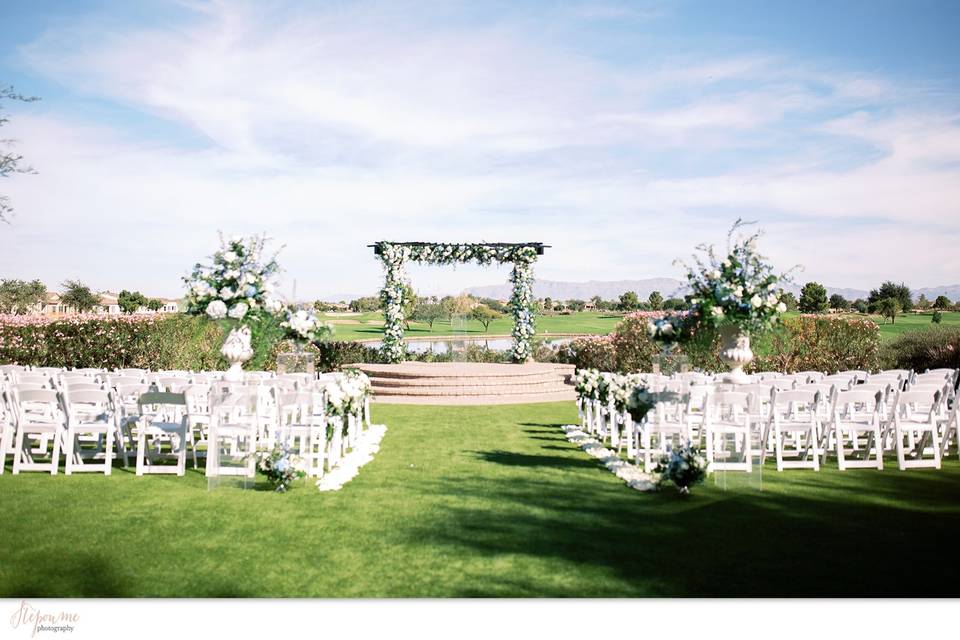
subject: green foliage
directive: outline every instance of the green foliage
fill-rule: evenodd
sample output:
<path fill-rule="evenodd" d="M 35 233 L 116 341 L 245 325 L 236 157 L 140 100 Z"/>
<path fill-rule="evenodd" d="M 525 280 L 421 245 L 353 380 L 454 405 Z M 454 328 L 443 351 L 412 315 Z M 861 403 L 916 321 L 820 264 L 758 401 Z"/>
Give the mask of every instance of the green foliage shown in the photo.
<path fill-rule="evenodd" d="M 380 310 L 382 306 L 380 297 L 368 296 L 366 297 L 361 297 L 350 301 L 349 306 L 350 311 L 363 313 Z"/>
<path fill-rule="evenodd" d="M 944 326 L 939 324 L 924 329 L 903 333 L 885 346 L 883 354 L 883 365 L 889 368 L 911 368 L 917 371 L 938 368 L 960 368 L 960 326 Z"/>
<path fill-rule="evenodd" d="M 640 303 L 637 293 L 633 291 L 628 291 L 621 294 L 617 307 L 618 310 L 627 312 L 639 309 Z"/>
<path fill-rule="evenodd" d="M 509 307 L 498 300 L 491 298 L 483 298 L 478 301 L 482 304 L 500 313 L 506 313 L 509 311 Z"/>
<path fill-rule="evenodd" d="M 875 370 L 880 366 L 880 335 L 878 325 L 867 319 L 841 318 L 826 316 L 801 316 L 784 318 L 781 325 L 765 336 L 761 336 L 753 348 L 757 356 L 750 369 L 756 371 L 780 371 L 791 372 L 808 370 L 830 372 L 854 369 Z"/>
<path fill-rule="evenodd" d="M 650 310 L 658 311 L 662 309 L 664 302 L 663 297 L 659 291 L 652 291 L 648 298 L 648 302 Z"/>
<path fill-rule="evenodd" d="M 440 304 L 432 303 L 419 304 L 409 318 L 410 320 L 427 324 L 432 331 L 434 323 L 447 317 L 446 312 Z"/>
<path fill-rule="evenodd" d="M 552 298 L 548 297 L 543 298 L 543 309 L 548 311 L 553 310 L 553 303 Z"/>
<path fill-rule="evenodd" d="M 585 308 L 586 302 L 582 300 L 575 299 L 567 300 L 566 306 L 572 311 L 577 312 L 582 312 Z"/>
<path fill-rule="evenodd" d="M 25 314 L 44 303 L 47 291 L 45 285 L 39 280 L 27 281 L 12 279 L 3 279 L 0 283 L 0 313 L 7 314 Z"/>
<path fill-rule="evenodd" d="M 23 163 L 23 156 L 13 151 L 12 146 L 16 141 L 0 137 L 0 177 L 6 178 L 16 173 L 36 173 L 32 167 Z M 40 99 L 36 97 L 22 95 L 15 92 L 12 86 L 0 85 L 0 102 L 4 99 L 25 102 L 33 102 Z M 4 195 L 0 194 L 0 221 L 7 222 L 13 211 L 9 197 Z M 0 128 L 10 120 L 2 114 L 2 106 L 0 106 Z"/>
<path fill-rule="evenodd" d="M 381 362 L 379 349 L 368 347 L 359 342 L 337 341 L 324 341 L 314 345 L 317 349 L 318 354 L 316 366 L 319 371 L 338 371 L 346 364 Z"/>
<path fill-rule="evenodd" d="M 933 308 L 942 310 L 947 309 L 951 306 L 951 301 L 947 297 L 943 295 L 939 295 L 932 304 Z"/>
<path fill-rule="evenodd" d="M 904 283 L 896 284 L 891 281 L 886 281 L 877 289 L 871 291 L 867 300 L 868 304 L 878 304 L 885 299 L 892 298 L 898 301 L 899 305 L 899 309 L 905 312 L 912 310 L 913 306 L 911 291 Z"/>
<path fill-rule="evenodd" d="M 67 280 L 62 285 L 64 290 L 61 296 L 61 303 L 72 307 L 81 313 L 88 312 L 98 305 L 100 301 L 98 296 L 93 293 L 89 287 L 77 280 Z"/>
<path fill-rule="evenodd" d="M 795 295 L 791 292 L 784 292 L 781 297 L 781 301 L 785 304 L 787 311 L 797 311 L 799 304 Z"/>
<path fill-rule="evenodd" d="M 210 370 L 225 368 L 226 364 L 218 352 L 224 338 L 222 327 L 206 318 L 174 314 L 160 317 L 72 318 L 49 321 L 40 317 L 33 322 L 0 324 L 0 362 L 38 366 L 83 367 L 174 369 Z"/>
<path fill-rule="evenodd" d="M 684 300 L 680 298 L 669 298 L 664 300 L 661 309 L 668 311 L 676 311 L 688 309 L 689 307 L 688 303 Z"/>
<path fill-rule="evenodd" d="M 807 282 L 802 289 L 798 307 L 801 312 L 808 313 L 823 313 L 827 311 L 829 307 L 826 290 L 822 284 L 815 282 Z"/>
<path fill-rule="evenodd" d="M 162 308 L 163 304 L 162 300 L 156 299 L 147 299 L 146 304 L 147 309 L 154 311 L 158 311 Z"/>
<path fill-rule="evenodd" d="M 931 303 L 924 294 L 921 294 L 919 298 L 916 303 L 916 308 L 922 310 L 926 310 L 931 307 Z"/>
<path fill-rule="evenodd" d="M 576 339 L 561 347 L 558 352 L 558 360 L 563 363 L 574 364 L 579 369 L 596 369 L 602 371 L 617 371 L 616 351 L 610 336 L 589 336 Z"/>
<path fill-rule="evenodd" d="M 941 324 L 943 319 L 943 315 L 940 310 L 936 310 L 932 315 L 931 322 L 935 324 Z"/>
<path fill-rule="evenodd" d="M 877 312 L 885 318 L 889 318 L 891 323 L 895 323 L 896 317 L 901 308 L 899 299 L 892 298 L 885 298 L 876 302 L 876 306 Z"/>
<path fill-rule="evenodd" d="M 834 294 L 830 296 L 829 303 L 829 308 L 834 309 L 845 311 L 850 309 L 851 303 L 840 294 Z"/>
<path fill-rule="evenodd" d="M 868 313 L 869 309 L 869 305 L 865 300 L 861 299 L 856 299 L 852 304 L 852 308 L 858 312 L 863 314 Z"/>
<path fill-rule="evenodd" d="M 147 305 L 147 299 L 140 291 L 132 292 L 123 289 L 118 296 L 118 305 L 122 312 L 130 314 L 136 312 L 139 308 Z"/>
<path fill-rule="evenodd" d="M 483 325 L 485 332 L 489 329 L 490 323 L 504 315 L 497 312 L 484 305 L 478 305 L 470 311 L 470 318 L 479 322 Z"/>

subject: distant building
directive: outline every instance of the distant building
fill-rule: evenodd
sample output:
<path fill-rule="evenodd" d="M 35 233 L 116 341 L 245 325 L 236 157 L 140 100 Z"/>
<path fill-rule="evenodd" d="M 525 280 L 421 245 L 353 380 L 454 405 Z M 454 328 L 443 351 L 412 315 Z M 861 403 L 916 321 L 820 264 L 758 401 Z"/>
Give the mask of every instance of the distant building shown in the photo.
<path fill-rule="evenodd" d="M 67 305 L 62 302 L 60 293 L 48 292 L 43 304 L 38 306 L 32 313 L 48 316 L 57 316 L 77 313 L 76 309 L 72 306 Z M 96 314 L 119 315 L 123 313 L 118 302 L 118 294 L 106 291 L 98 294 L 99 298 L 99 303 L 91 312 Z M 181 313 L 181 303 L 180 299 L 157 298 L 162 304 L 159 310 L 155 312 L 143 306 L 137 309 L 136 313 L 148 314 L 155 313 Z"/>

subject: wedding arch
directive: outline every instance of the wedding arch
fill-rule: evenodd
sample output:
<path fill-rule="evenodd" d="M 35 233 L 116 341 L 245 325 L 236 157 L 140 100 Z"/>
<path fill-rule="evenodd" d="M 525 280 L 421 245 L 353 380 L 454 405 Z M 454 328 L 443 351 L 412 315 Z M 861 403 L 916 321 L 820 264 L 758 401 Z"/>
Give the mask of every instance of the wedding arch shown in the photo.
<path fill-rule="evenodd" d="M 532 352 L 531 341 L 535 333 L 533 314 L 534 309 L 532 265 L 548 246 L 540 243 L 440 243 L 378 241 L 370 246 L 383 263 L 386 281 L 380 295 L 384 305 L 385 325 L 382 353 L 387 362 L 401 362 L 405 354 L 403 297 L 406 278 L 404 267 L 408 261 L 438 265 L 473 262 L 483 265 L 513 263 L 511 274 L 512 293 L 510 304 L 514 321 L 512 359 L 516 362 L 524 362 L 530 359 Z"/>

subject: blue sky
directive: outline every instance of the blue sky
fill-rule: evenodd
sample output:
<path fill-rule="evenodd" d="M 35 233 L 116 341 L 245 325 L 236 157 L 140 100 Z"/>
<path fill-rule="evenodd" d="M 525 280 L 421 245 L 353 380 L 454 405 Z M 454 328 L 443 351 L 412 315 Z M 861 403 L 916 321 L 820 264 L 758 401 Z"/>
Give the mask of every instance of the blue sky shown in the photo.
<path fill-rule="evenodd" d="M 758 220 L 766 233 L 762 249 L 783 269 L 802 263 L 799 279 L 867 289 L 890 277 L 918 287 L 960 282 L 960 58 L 958 2 L 650 2 L 646 3 L 494 2 L 165 3 L 0 2 L 0 81 L 44 99 L 38 103 L 5 105 L 12 120 L 3 130 L 40 172 L 0 182 L 19 213 L 0 233 L 0 270 L 5 277 L 40 277 L 53 287 L 66 278 L 81 278 L 97 288 L 137 288 L 153 295 L 177 295 L 182 274 L 216 247 L 216 233 L 267 233 L 283 248 L 284 288 L 298 297 L 373 292 L 380 284 L 379 268 L 366 245 L 376 239 L 543 241 L 554 246 L 538 265 L 538 277 L 582 281 L 681 275 L 673 261 L 703 241 L 722 242 L 725 229 L 739 216 Z M 414 285 L 426 294 L 503 280 L 506 270 L 414 268 Z"/>

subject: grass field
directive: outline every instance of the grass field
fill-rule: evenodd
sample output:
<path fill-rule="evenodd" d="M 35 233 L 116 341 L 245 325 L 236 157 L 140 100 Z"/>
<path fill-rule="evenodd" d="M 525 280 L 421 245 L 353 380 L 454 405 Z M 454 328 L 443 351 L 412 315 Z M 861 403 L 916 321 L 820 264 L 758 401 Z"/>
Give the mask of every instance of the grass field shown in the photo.
<path fill-rule="evenodd" d="M 897 316 L 894 323 L 879 316 L 870 316 L 880 327 L 881 338 L 886 341 L 891 340 L 905 332 L 923 329 L 933 326 L 931 321 L 932 313 L 915 314 L 911 313 Z M 943 312 L 942 317 L 942 326 L 960 326 L 960 312 Z"/>
<path fill-rule="evenodd" d="M 608 334 L 623 319 L 623 314 L 596 312 L 584 312 L 569 315 L 539 316 L 536 320 L 538 334 Z M 464 328 L 453 327 L 449 320 L 435 322 L 432 329 L 426 324 L 413 322 L 405 333 L 407 338 L 460 335 L 510 335 L 513 329 L 512 316 L 507 315 L 494 321 L 486 332 L 478 321 L 471 320 L 467 321 Z M 323 320 L 335 322 L 335 340 L 347 340 L 381 339 L 383 333 L 383 316 L 379 311 L 355 316 L 321 316 Z"/>
<path fill-rule="evenodd" d="M 622 319 L 622 314 L 595 312 L 582 312 L 569 315 L 540 316 L 536 319 L 538 335 L 570 333 L 603 335 L 611 332 Z M 509 335 L 512 330 L 512 317 L 506 316 L 491 323 L 489 330 L 485 331 L 478 321 L 468 321 L 465 329 L 454 328 L 448 320 L 435 322 L 432 331 L 426 324 L 412 323 L 405 335 L 409 338 L 435 336 L 439 337 L 457 334 L 480 335 Z M 383 317 L 379 311 L 355 316 L 321 316 L 324 320 L 336 322 L 335 340 L 349 340 L 380 339 L 383 333 Z M 931 327 L 931 313 L 921 314 L 906 314 L 898 316 L 894 324 L 879 316 L 868 316 L 880 326 L 881 340 L 888 341 L 907 331 Z M 960 312 L 944 312 L 942 325 L 960 326 Z"/>
<path fill-rule="evenodd" d="M 960 465 L 954 455 L 941 470 L 871 470 L 763 472 L 764 490 L 721 491 L 709 480 L 685 500 L 669 489 L 657 494 L 636 493 L 564 439 L 559 426 L 577 418 L 572 402 L 542 405 L 479 407 L 425 407 L 374 405 L 374 418 L 390 426 L 376 459 L 340 492 L 321 494 L 303 485 L 287 495 L 223 488 L 208 493 L 203 475 L 191 470 L 186 477 L 138 477 L 120 469 L 112 476 L 1 475 L 0 596 L 164 596 L 168 597 L 247 596 L 389 597 L 398 596 L 960 596 L 960 559 L 955 551 L 960 519 Z"/>

